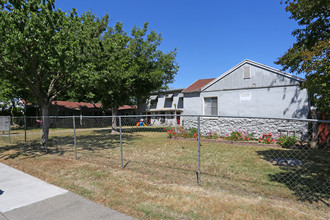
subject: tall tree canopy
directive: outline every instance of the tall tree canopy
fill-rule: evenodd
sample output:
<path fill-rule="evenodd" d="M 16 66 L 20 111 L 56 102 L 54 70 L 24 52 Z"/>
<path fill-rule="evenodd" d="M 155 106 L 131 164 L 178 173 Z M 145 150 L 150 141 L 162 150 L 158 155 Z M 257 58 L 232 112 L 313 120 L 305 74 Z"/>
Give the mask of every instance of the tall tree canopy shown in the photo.
<path fill-rule="evenodd" d="M 99 44 L 96 44 L 92 51 L 98 51 L 91 57 L 93 65 L 92 71 L 89 68 L 81 81 L 81 86 L 86 92 L 81 93 L 81 88 L 77 87 L 80 90 L 76 93 L 80 100 L 87 100 L 95 102 L 101 102 L 104 108 L 112 108 L 113 115 L 116 114 L 118 106 L 131 103 L 132 99 L 136 100 L 147 96 L 152 91 L 165 88 L 168 83 L 172 82 L 179 66 L 175 63 L 176 50 L 168 53 L 164 53 L 158 48 L 162 40 L 161 35 L 152 31 L 148 32 L 148 23 L 145 23 L 143 28 L 134 27 L 131 32 L 131 37 L 122 29 L 122 23 L 117 23 L 113 28 L 109 27 L 101 39 Z"/>
<path fill-rule="evenodd" d="M 48 112 L 51 102 L 66 92 L 68 88 L 74 84 L 74 81 L 80 69 L 84 67 L 86 56 L 84 49 L 94 38 L 99 38 L 102 32 L 106 29 L 108 22 L 108 17 L 93 20 L 93 26 L 83 20 L 90 17 L 88 13 L 86 16 L 79 17 L 74 10 L 68 13 L 63 12 L 55 9 L 54 0 L 32 0 L 8 1 L 0 0 L 0 7 L 0 79 L 7 83 L 7 85 L 20 90 L 29 101 L 37 103 L 41 109 L 43 116 L 48 116 Z M 43 126 L 43 135 L 41 141 L 42 146 L 47 144 L 49 129 L 48 117 L 44 117 Z"/>
<path fill-rule="evenodd" d="M 301 28 L 298 29 L 292 32 L 292 35 L 296 37 L 297 41 L 282 57 L 278 58 L 275 63 L 283 66 L 284 70 L 288 70 L 291 72 L 304 73 L 306 78 L 305 82 L 303 82 L 302 87 L 308 89 L 312 103 L 316 105 L 319 111 L 324 112 L 329 112 L 330 106 L 330 25 L 330 0 L 287 0 L 283 2 L 287 5 L 286 10 L 291 13 L 290 19 L 296 20 Z"/>

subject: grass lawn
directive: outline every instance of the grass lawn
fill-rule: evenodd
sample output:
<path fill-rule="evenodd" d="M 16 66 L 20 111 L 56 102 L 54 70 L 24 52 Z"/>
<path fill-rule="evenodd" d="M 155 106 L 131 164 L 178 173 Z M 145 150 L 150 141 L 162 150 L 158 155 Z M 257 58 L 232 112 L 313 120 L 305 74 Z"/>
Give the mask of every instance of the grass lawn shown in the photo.
<path fill-rule="evenodd" d="M 133 132 L 126 128 L 123 137 L 123 149 L 125 169 L 121 170 L 119 134 L 112 134 L 106 129 L 91 130 L 87 129 L 77 129 L 78 160 L 74 160 L 73 133 L 72 129 L 51 131 L 50 149 L 52 153 L 46 154 L 37 148 L 40 135 L 37 130 L 29 131 L 28 138 L 28 146 L 24 147 L 24 136 L 18 134 L 13 136 L 13 144 L 9 145 L 6 138 L 0 137 L 0 161 L 46 181 L 129 215 L 142 219 L 234 219 L 238 218 L 257 219 L 319 219 L 330 218 L 329 209 L 329 165 L 330 155 L 329 150 L 319 151 L 284 149 L 270 146 L 233 144 L 202 141 L 201 152 L 201 187 L 197 183 L 197 142 L 190 140 L 177 140 L 167 139 L 166 132 L 144 132 L 136 128 Z M 272 163 L 273 158 L 293 158 L 303 162 L 303 166 L 277 166 Z"/>

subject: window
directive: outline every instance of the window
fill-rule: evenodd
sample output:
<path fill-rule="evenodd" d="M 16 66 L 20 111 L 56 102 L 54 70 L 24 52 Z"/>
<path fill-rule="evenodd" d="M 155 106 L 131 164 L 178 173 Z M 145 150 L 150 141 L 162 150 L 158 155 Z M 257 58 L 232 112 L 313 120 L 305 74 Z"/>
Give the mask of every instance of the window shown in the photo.
<path fill-rule="evenodd" d="M 183 109 L 183 97 L 179 97 L 177 108 Z"/>
<path fill-rule="evenodd" d="M 214 97 L 210 98 L 204 98 L 204 115 L 218 115 L 218 110 L 217 97 Z"/>
<path fill-rule="evenodd" d="M 245 66 L 244 68 L 243 66 L 243 79 L 250 79 L 251 77 L 251 70 L 249 66 Z"/>
<path fill-rule="evenodd" d="M 155 109 L 157 107 L 158 97 L 157 95 L 154 95 L 150 96 L 150 107 L 151 109 Z"/>
<path fill-rule="evenodd" d="M 155 109 L 157 106 L 158 99 L 153 99 L 151 100 L 150 101 L 150 107 L 151 109 Z"/>
<path fill-rule="evenodd" d="M 164 108 L 171 108 L 172 106 L 173 101 L 173 97 L 169 98 L 166 97 L 165 99 Z"/>

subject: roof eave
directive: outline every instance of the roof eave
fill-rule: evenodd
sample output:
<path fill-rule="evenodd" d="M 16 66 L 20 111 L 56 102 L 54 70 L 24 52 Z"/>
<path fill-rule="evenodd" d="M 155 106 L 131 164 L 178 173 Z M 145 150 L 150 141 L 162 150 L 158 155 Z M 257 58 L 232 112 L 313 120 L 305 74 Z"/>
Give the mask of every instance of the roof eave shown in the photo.
<path fill-rule="evenodd" d="M 196 90 L 192 91 L 181 92 L 185 94 L 190 93 L 200 93 L 201 91 L 201 89 Z"/>

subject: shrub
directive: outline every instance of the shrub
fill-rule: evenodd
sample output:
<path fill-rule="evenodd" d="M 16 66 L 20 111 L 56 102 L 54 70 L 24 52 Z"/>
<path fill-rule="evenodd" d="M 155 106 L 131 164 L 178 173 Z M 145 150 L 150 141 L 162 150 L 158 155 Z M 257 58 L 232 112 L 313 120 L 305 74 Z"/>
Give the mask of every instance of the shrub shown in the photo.
<path fill-rule="evenodd" d="M 273 144 L 277 142 L 276 141 L 278 136 L 276 133 L 273 137 L 271 133 L 267 133 L 269 134 L 263 134 L 262 138 L 261 135 L 258 140 L 259 143 L 269 144 Z"/>
<path fill-rule="evenodd" d="M 210 132 L 207 133 L 205 137 L 205 138 L 210 139 L 216 139 L 220 136 L 215 132 L 210 131 Z"/>
<path fill-rule="evenodd" d="M 197 128 L 191 128 L 187 130 L 183 129 L 183 127 L 178 127 L 176 131 L 174 128 L 170 128 L 164 129 L 167 133 L 168 134 L 168 138 L 177 137 L 192 138 L 196 138 L 198 137 L 197 132 L 198 132 Z"/>
<path fill-rule="evenodd" d="M 294 146 L 298 140 L 299 139 L 295 136 L 281 136 L 277 141 L 277 143 L 281 146 L 285 148 L 289 148 Z"/>
<path fill-rule="evenodd" d="M 228 134 L 222 136 L 222 138 L 226 140 L 237 141 L 248 141 L 252 139 L 253 139 L 253 135 L 250 134 L 246 131 L 242 131 L 239 129 L 235 130 L 237 131 L 232 131 L 232 133 L 230 135 Z"/>

